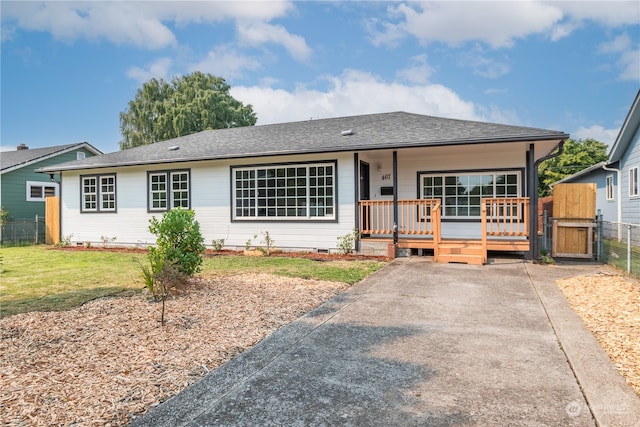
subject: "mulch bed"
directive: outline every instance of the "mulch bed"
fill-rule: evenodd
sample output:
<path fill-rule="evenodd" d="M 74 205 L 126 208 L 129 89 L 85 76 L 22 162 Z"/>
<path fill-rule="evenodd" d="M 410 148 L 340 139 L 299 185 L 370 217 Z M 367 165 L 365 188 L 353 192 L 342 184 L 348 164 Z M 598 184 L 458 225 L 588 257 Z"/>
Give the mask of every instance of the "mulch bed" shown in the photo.
<path fill-rule="evenodd" d="M 235 276 L 204 279 L 166 301 L 166 326 L 159 326 L 161 303 L 150 302 L 147 296 L 140 294 L 129 297 L 114 297 L 97 299 L 77 308 L 62 312 L 35 312 L 16 315 L 0 320 L 0 426 L 94 425 L 109 426 L 124 425 L 185 388 L 209 372 L 252 346 L 277 329 L 316 307 L 332 296 L 346 289 L 348 285 L 342 283 L 288 278 L 262 274 L 244 274 Z"/>
<path fill-rule="evenodd" d="M 561 280 L 557 282 L 572 307 L 595 337 L 626 381 L 640 397 L 640 281 L 615 273 L 607 274 L 600 274 L 580 276 Z"/>

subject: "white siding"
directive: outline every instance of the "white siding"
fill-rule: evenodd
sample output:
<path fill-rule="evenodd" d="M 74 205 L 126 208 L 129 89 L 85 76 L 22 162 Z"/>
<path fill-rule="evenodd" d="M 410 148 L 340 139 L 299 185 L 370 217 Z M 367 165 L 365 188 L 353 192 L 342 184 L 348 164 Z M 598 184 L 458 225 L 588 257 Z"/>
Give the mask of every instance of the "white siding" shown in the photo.
<path fill-rule="evenodd" d="M 352 152 L 342 154 L 312 155 L 260 158 L 241 161 L 213 161 L 186 163 L 172 165 L 141 167 L 125 167 L 82 172 L 82 175 L 117 173 L 117 213 L 80 213 L 80 172 L 65 172 L 62 177 L 62 236 L 73 235 L 71 241 L 99 243 L 102 236 L 118 238 L 114 244 L 131 245 L 147 245 L 155 243 L 155 237 L 148 232 L 149 219 L 153 216 L 161 217 L 161 213 L 147 213 L 147 171 L 157 171 L 175 169 L 190 169 L 191 207 L 195 212 L 205 239 L 205 244 L 210 245 L 213 239 L 225 239 L 225 246 L 242 248 L 247 240 L 258 234 L 255 243 L 259 243 L 264 232 L 268 231 L 276 246 L 285 249 L 335 249 L 337 238 L 350 232 L 355 224 L 355 208 L 353 204 L 354 184 L 354 165 Z M 286 221 L 231 221 L 230 199 L 230 167 L 239 165 L 272 164 L 292 162 L 325 161 L 337 160 L 337 206 L 338 222 Z"/>

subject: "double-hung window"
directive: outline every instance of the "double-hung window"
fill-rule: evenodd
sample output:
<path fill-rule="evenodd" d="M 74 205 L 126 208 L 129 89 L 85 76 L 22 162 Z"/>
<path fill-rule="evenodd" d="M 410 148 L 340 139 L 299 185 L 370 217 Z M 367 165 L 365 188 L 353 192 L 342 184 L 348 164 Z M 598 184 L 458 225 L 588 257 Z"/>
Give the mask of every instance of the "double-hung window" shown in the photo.
<path fill-rule="evenodd" d="M 441 199 L 443 218 L 477 218 L 481 216 L 481 198 L 490 198 L 521 197 L 520 172 L 482 172 L 478 173 L 452 173 L 420 174 L 420 183 L 421 199 Z"/>
<path fill-rule="evenodd" d="M 640 196 L 639 167 L 633 167 L 629 169 L 629 197 L 636 197 Z"/>
<path fill-rule="evenodd" d="M 336 216 L 336 161 L 304 164 L 270 165 L 243 167 L 235 167 L 231 168 L 233 190 L 232 195 L 233 219 L 240 220 L 270 219 L 279 220 L 334 220 Z"/>
<path fill-rule="evenodd" d="M 606 200 L 610 201 L 614 200 L 614 179 L 613 175 L 607 175 L 605 179 L 606 181 Z"/>
<path fill-rule="evenodd" d="M 149 211 L 165 211 L 178 207 L 188 209 L 190 208 L 190 174 L 189 170 L 177 170 L 175 171 L 158 171 L 148 172 L 148 207 Z"/>
<path fill-rule="evenodd" d="M 116 174 L 109 174 L 107 175 L 101 175 L 81 176 L 81 212 L 115 212 L 117 207 L 116 200 Z"/>

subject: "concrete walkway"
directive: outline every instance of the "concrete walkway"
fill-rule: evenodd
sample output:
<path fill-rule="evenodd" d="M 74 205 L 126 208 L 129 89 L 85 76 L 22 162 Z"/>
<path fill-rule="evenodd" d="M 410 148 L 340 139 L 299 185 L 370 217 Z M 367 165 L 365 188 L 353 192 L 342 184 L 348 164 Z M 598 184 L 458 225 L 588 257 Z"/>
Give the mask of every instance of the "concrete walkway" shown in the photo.
<path fill-rule="evenodd" d="M 507 425 L 530 426 L 637 426 L 640 418 L 640 402 L 554 284 L 555 279 L 597 272 L 607 268 L 593 264 L 542 266 L 515 259 L 498 259 L 483 267 L 454 264 L 435 264 L 428 258 L 401 258 L 307 315 L 286 326 L 133 423 L 137 426 L 426 426 Z"/>

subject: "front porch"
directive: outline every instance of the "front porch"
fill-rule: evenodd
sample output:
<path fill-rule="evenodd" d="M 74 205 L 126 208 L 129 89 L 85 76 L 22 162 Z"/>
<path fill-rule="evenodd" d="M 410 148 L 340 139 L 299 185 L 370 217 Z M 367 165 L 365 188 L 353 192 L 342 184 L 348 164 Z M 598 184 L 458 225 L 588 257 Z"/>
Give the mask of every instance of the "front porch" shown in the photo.
<path fill-rule="evenodd" d="M 510 252 L 529 251 L 530 247 L 529 228 L 530 230 L 529 198 L 485 198 L 481 199 L 480 220 L 469 222 L 477 225 L 479 237 L 455 237 L 443 236 L 441 204 L 440 199 L 419 199 L 391 201 L 363 200 L 359 201 L 359 214 L 360 252 L 368 246 L 385 246 L 392 243 L 397 249 L 414 250 L 432 250 L 436 262 L 446 263 L 457 262 L 481 265 L 487 263 L 487 251 L 506 251 Z M 454 228 L 456 223 L 450 223 Z"/>

